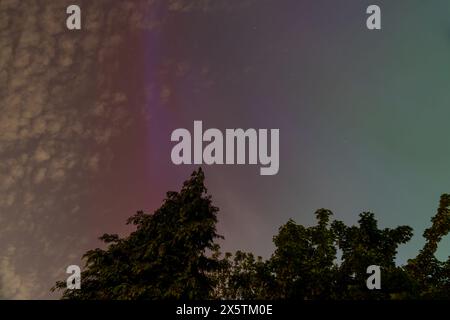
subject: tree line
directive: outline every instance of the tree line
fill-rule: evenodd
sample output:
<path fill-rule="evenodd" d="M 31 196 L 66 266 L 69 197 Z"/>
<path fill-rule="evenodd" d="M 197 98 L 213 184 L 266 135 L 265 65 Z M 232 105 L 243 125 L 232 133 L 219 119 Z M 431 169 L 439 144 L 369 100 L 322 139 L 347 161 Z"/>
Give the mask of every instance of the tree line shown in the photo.
<path fill-rule="evenodd" d="M 249 252 L 221 253 L 217 240 L 223 238 L 216 231 L 218 208 L 214 206 L 204 183 L 205 177 L 201 167 L 190 176 L 179 192 L 169 192 L 161 207 L 152 214 L 140 212 L 129 218 L 127 223 L 135 226 L 135 230 L 122 239 L 117 234 L 105 234 L 99 238 L 105 243 L 106 248 L 90 250 L 84 254 L 85 266 L 81 276 L 81 290 L 67 290 L 66 281 L 60 281 L 51 289 L 62 291 L 62 299 L 102 300 L 108 299 L 277 299 L 326 300 L 349 300 L 450 299 L 450 259 L 444 262 L 437 259 L 435 255 L 439 242 L 450 230 L 450 194 L 442 194 L 437 212 L 431 220 L 431 226 L 423 233 L 425 244 L 416 257 L 399 266 L 395 262 L 399 245 L 406 243 L 412 238 L 413 230 L 408 226 L 379 229 L 375 215 L 369 212 L 360 213 L 357 225 L 350 226 L 333 219 L 333 213 L 325 208 L 315 211 L 316 225 L 307 227 L 290 220 L 279 228 L 278 234 L 273 237 L 275 250 L 269 259 L 264 259 Z M 366 284 L 368 265 L 380 265 L 382 282 L 380 290 L 368 290 Z"/>

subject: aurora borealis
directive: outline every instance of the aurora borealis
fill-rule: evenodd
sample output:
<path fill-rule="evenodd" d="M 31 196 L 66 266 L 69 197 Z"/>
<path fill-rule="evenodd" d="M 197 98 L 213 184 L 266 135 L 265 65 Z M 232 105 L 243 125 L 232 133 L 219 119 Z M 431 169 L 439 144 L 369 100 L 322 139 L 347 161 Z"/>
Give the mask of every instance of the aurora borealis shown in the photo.
<path fill-rule="evenodd" d="M 126 219 L 138 210 L 152 211 L 159 207 L 167 190 L 178 190 L 196 165 L 176 166 L 170 160 L 172 130 L 190 127 L 198 119 L 208 128 L 280 128 L 280 167 L 277 175 L 261 176 L 254 167 L 244 165 L 204 166 L 207 187 L 219 209 L 219 233 L 224 236 L 222 250 L 248 250 L 267 257 L 273 250 L 272 237 L 280 226 L 290 218 L 307 225 L 313 223 L 315 209 L 324 207 L 333 211 L 336 218 L 353 224 L 361 211 L 374 211 L 383 228 L 406 224 L 414 228 L 414 238 L 409 244 L 401 247 L 399 255 L 403 261 L 412 257 L 423 244 L 422 231 L 429 226 L 441 193 L 449 192 L 450 170 L 450 151 L 447 132 L 450 113 L 450 2 L 443 0 L 375 1 L 382 9 L 382 30 L 368 31 L 365 26 L 366 8 L 374 1 L 288 0 L 127 0 L 114 2 L 103 0 L 52 1 L 48 0 L 0 0 L 0 297 L 8 299 L 55 298 L 48 290 L 64 275 L 66 265 L 82 264 L 79 259 L 82 253 L 99 245 L 97 237 L 105 233 L 127 233 Z M 82 7 L 83 27 L 80 32 L 65 30 L 66 7 L 74 1 Z M 443 240 L 438 251 L 441 258 L 447 258 L 449 247 L 448 238 Z"/>

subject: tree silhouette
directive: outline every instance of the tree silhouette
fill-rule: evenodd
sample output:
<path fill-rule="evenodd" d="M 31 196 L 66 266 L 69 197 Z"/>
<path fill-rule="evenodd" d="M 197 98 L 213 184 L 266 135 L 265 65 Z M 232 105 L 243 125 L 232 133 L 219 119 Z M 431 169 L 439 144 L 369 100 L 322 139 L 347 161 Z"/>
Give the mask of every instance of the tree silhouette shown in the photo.
<path fill-rule="evenodd" d="M 293 220 L 289 220 L 286 224 L 280 227 L 278 235 L 274 236 L 274 241 L 276 248 L 275 252 L 269 261 L 270 267 L 275 277 L 277 288 L 273 298 L 283 298 L 318 299 L 327 297 L 332 294 L 336 270 L 335 259 L 336 261 L 335 235 L 330 226 L 329 221 L 332 214 L 329 210 L 323 209 L 316 211 L 317 225 L 309 228 L 296 224 Z"/>
<path fill-rule="evenodd" d="M 100 238 L 108 248 L 88 251 L 84 256 L 86 264 L 81 276 L 81 290 L 68 290 L 64 281 L 57 282 L 53 290 L 62 290 L 62 299 L 280 299 L 298 299 L 302 300 L 335 299 L 359 300 L 374 299 L 433 299 L 450 298 L 450 258 L 443 263 L 435 257 L 438 244 L 450 230 L 450 195 L 442 195 L 437 213 L 432 219 L 432 226 L 424 232 L 426 243 L 418 255 L 403 266 L 397 266 L 395 262 L 398 246 L 409 241 L 413 233 L 409 226 L 380 229 L 374 214 L 369 212 L 360 213 L 357 226 L 348 226 L 340 221 L 332 220 L 333 215 L 330 210 L 322 209 L 315 211 L 317 224 L 309 227 L 302 226 L 291 220 L 279 228 L 279 233 L 273 239 L 276 249 L 270 258 L 265 260 L 250 253 L 239 251 L 222 255 L 219 246 L 215 241 L 220 237 L 216 231 L 218 207 L 213 206 L 204 183 L 204 172 L 199 168 L 183 186 L 180 192 L 169 192 L 161 207 L 152 214 L 139 212 L 128 220 L 128 224 L 134 225 L 137 229 L 124 239 L 114 234 L 105 234 Z M 380 290 L 369 290 L 366 285 L 367 269 L 371 264 L 381 267 L 382 285 Z"/>
<path fill-rule="evenodd" d="M 402 268 L 396 267 L 395 260 L 398 246 L 410 240 L 412 236 L 412 229 L 408 226 L 401 226 L 394 229 L 387 228 L 382 230 L 378 229 L 377 222 L 373 213 L 366 212 L 361 214 L 358 222 L 359 226 L 346 226 L 340 221 L 333 222 L 333 229 L 337 236 L 337 243 L 339 248 L 342 252 L 342 260 L 337 275 L 337 287 L 334 293 L 339 295 L 339 298 L 348 299 L 389 299 L 393 295 L 402 295 L 407 283 L 404 283 L 406 277 Z M 383 278 L 383 285 L 381 290 L 368 290 L 366 285 L 367 273 L 367 267 L 371 265 L 376 265 L 381 267 Z M 388 280 L 392 278 L 403 278 L 400 283 Z"/>
<path fill-rule="evenodd" d="M 430 228 L 426 229 L 423 235 L 426 240 L 424 247 L 420 251 L 417 257 L 408 261 L 407 269 L 417 282 L 416 295 L 422 298 L 433 298 L 437 299 L 450 298 L 450 256 L 446 262 L 439 261 L 435 256 L 438 245 L 442 238 L 450 232 L 450 194 L 445 194 L 441 196 L 440 203 L 435 216 L 431 219 L 432 225 Z"/>
<path fill-rule="evenodd" d="M 139 212 L 128 220 L 128 224 L 134 224 L 137 229 L 127 237 L 122 239 L 115 235 L 106 234 L 99 238 L 109 245 L 106 250 L 98 249 L 88 251 L 84 256 L 87 265 L 81 275 L 82 283 L 82 290 L 67 290 L 65 282 L 58 282 L 55 288 L 64 290 L 62 298 L 71 299 L 153 299 L 176 298 L 199 299 L 208 298 L 213 285 L 207 274 L 217 267 L 217 261 L 205 255 L 207 250 L 218 250 L 214 240 L 220 237 L 216 232 L 217 213 L 218 209 L 211 204 L 211 200 L 204 185 L 204 173 L 200 168 L 184 184 L 180 192 L 168 192 L 163 204 L 154 214 L 150 215 Z"/>

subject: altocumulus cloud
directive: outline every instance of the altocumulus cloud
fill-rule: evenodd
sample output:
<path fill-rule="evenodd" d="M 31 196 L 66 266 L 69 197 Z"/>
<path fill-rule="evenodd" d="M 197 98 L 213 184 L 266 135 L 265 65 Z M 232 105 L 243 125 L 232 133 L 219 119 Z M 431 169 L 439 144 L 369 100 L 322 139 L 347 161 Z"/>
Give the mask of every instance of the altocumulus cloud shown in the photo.
<path fill-rule="evenodd" d="M 49 298 L 49 288 L 64 276 L 64 268 L 85 250 L 89 239 L 76 230 L 90 212 L 84 212 L 82 199 L 89 191 L 89 180 L 106 167 L 114 155 L 110 150 L 110 144 L 134 122 L 129 105 L 130 94 L 113 80 L 120 77 L 120 58 L 115 52 L 126 49 L 129 34 L 144 32 L 157 32 L 170 12 L 233 10 L 249 4 L 255 0 L 232 1 L 192 0 L 132 0 L 112 2 L 108 0 L 76 1 L 83 9 L 83 32 L 71 33 L 65 29 L 65 8 L 74 1 L 34 0 L 1 0 L 0 5 L 0 239 L 0 298 L 11 299 Z M 166 61 L 160 71 L 183 78 L 191 68 L 188 61 Z M 159 88 L 148 83 L 142 86 L 148 91 L 159 90 L 142 96 L 160 96 L 162 104 L 171 98 L 170 85 Z M 197 72 L 204 78 L 208 77 L 208 67 L 204 67 Z M 137 112 L 147 112 L 144 107 Z"/>
<path fill-rule="evenodd" d="M 135 29 L 152 27 L 144 18 L 144 10 L 151 1 L 125 1 L 111 8 L 108 1 L 79 1 L 86 13 L 83 34 L 69 34 L 65 28 L 65 10 L 70 1 L 39 1 L 1 0 L 0 5 L 0 245 L 0 298 L 21 299 L 46 297 L 65 261 L 81 253 L 74 243 L 81 245 L 87 241 L 64 226 L 80 224 L 80 200 L 86 190 L 85 177 L 95 175 L 101 165 L 109 161 L 108 144 L 132 123 L 127 104 L 128 96 L 109 81 L 112 71 L 101 65 L 107 63 L 111 52 L 124 41 L 124 32 Z"/>

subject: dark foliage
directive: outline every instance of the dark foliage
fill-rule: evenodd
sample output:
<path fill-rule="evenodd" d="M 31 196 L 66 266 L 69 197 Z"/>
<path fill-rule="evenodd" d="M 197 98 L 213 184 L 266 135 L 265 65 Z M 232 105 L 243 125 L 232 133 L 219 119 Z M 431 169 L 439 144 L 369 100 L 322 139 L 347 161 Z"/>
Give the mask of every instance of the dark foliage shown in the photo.
<path fill-rule="evenodd" d="M 291 220 L 279 228 L 279 232 L 273 239 L 276 249 L 270 258 L 265 260 L 250 253 L 241 252 L 221 254 L 216 240 L 221 237 L 216 233 L 218 207 L 214 207 L 204 185 L 204 174 L 200 168 L 184 184 L 180 192 L 169 192 L 161 208 L 151 215 L 139 212 L 127 222 L 137 227 L 126 239 L 105 233 L 101 238 L 108 248 L 88 251 L 84 256 L 86 263 L 82 276 L 82 288 L 78 290 L 67 290 L 65 282 L 58 282 L 52 290 L 63 290 L 63 299 L 252 299 L 300 299 L 304 300 L 333 299 L 361 300 L 366 299 L 435 299 L 450 298 L 450 259 L 443 263 L 434 256 L 439 242 L 450 230 L 450 195 L 442 195 L 437 213 L 432 219 L 432 226 L 423 233 L 427 242 L 416 258 L 409 260 L 405 266 L 398 266 L 395 261 L 399 245 L 408 242 L 412 236 L 412 229 L 407 226 L 379 229 L 374 214 L 369 212 L 361 213 L 357 226 L 348 226 L 340 221 L 332 220 L 332 212 L 325 209 L 316 210 L 317 225 L 308 227 L 302 226 Z M 366 285 L 367 269 L 371 265 L 381 266 L 382 286 L 381 290 L 368 290 Z"/>

